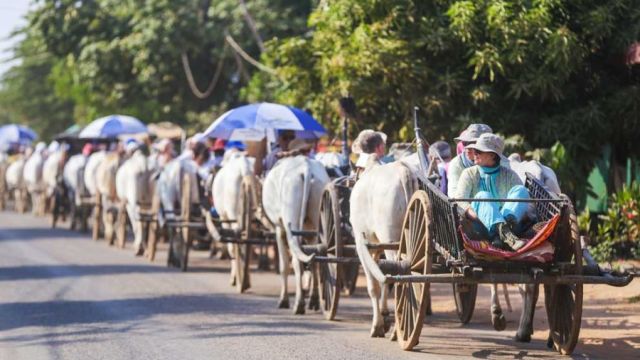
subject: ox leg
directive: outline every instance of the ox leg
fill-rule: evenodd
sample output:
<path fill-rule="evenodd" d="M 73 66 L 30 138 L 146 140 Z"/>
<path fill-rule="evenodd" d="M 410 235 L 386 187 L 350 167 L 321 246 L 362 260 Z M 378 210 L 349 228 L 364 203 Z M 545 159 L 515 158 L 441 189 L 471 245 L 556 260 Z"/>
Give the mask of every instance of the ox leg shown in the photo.
<path fill-rule="evenodd" d="M 311 280 L 310 292 L 309 309 L 310 310 L 318 311 L 320 308 L 319 296 L 318 285 L 319 281 L 318 276 L 318 271 L 314 270 L 317 269 L 317 265 L 311 264 L 311 268 L 310 272 L 312 277 Z"/>
<path fill-rule="evenodd" d="M 276 233 L 277 249 L 279 256 L 279 266 L 281 282 L 281 291 L 279 303 L 278 308 L 289 308 L 289 300 L 287 280 L 289 268 L 289 259 L 287 251 L 287 245 L 283 236 L 283 230 L 281 226 L 276 226 Z"/>
<path fill-rule="evenodd" d="M 498 287 L 496 283 L 492 283 L 491 286 L 491 319 L 493 327 L 497 331 L 503 331 L 506 327 L 506 319 L 503 313 L 500 305 L 499 298 Z"/>
<path fill-rule="evenodd" d="M 135 256 L 142 256 L 144 253 L 144 246 L 143 241 L 144 235 L 144 229 L 143 224 L 141 220 L 137 219 L 134 209 L 127 209 L 127 212 L 131 221 L 133 233 L 134 233 L 134 242 L 133 246 L 134 248 Z"/>
<path fill-rule="evenodd" d="M 370 337 L 384 337 L 385 333 L 383 317 L 381 313 L 379 300 L 381 296 L 381 287 L 379 283 L 370 272 L 366 265 L 362 267 L 364 271 L 367 283 L 367 289 L 371 301 L 373 313 L 372 325 L 370 333 Z M 354 241 L 364 243 L 365 241 L 364 236 L 360 234 L 355 234 L 356 240 Z"/>
<path fill-rule="evenodd" d="M 386 285 L 381 285 L 381 293 L 379 306 L 381 310 L 381 314 L 383 318 L 384 328 L 385 333 L 390 330 L 391 325 L 390 312 L 388 306 L 388 296 L 390 289 L 390 287 Z M 385 257 L 388 259 L 395 259 L 395 252 L 391 251 L 385 251 Z M 375 259 L 378 260 L 378 256 L 376 256 Z"/>
<path fill-rule="evenodd" d="M 236 286 L 236 267 L 235 258 L 232 256 L 230 256 L 231 271 L 230 272 L 230 284 L 232 287 Z M 238 245 L 232 243 L 228 243 L 227 245 L 228 251 L 230 254 L 234 254 L 234 247 Z"/>
<path fill-rule="evenodd" d="M 523 302 L 523 306 L 518 330 L 515 337 L 515 341 L 520 342 L 530 342 L 533 331 L 533 320 L 538 296 L 539 292 L 539 288 L 537 284 L 523 284 L 518 286 Z"/>
<path fill-rule="evenodd" d="M 294 314 L 301 315 L 305 313 L 305 304 L 303 286 L 303 275 L 304 271 L 302 262 L 292 259 L 292 266 L 294 270 L 296 291 L 295 299 Z"/>

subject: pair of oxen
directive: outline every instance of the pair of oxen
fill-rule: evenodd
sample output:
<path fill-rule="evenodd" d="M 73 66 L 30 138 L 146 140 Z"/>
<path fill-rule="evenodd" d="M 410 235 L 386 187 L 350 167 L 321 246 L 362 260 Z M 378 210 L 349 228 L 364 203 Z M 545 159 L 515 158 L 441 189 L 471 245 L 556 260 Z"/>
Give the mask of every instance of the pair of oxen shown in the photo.
<path fill-rule="evenodd" d="M 25 213 L 30 206 L 34 215 L 43 216 L 47 210 L 49 204 L 47 200 L 52 193 L 55 186 L 55 175 L 51 174 L 56 172 L 59 164 L 55 155 L 59 150 L 57 144 L 48 147 L 43 143 L 38 143 L 34 149 L 29 148 L 23 153 L 16 154 L 11 157 L 3 156 L 0 160 L 0 165 L 2 176 L 0 190 L 0 207 L 4 208 L 5 200 L 9 197 L 13 198 L 16 212 Z M 31 205 L 28 204 L 31 199 Z"/>
<path fill-rule="evenodd" d="M 295 276 L 295 294 L 294 313 L 304 314 L 305 303 L 303 289 L 303 263 L 296 260 L 296 255 L 287 253 L 300 248 L 302 241 L 299 230 L 313 230 L 318 228 L 319 216 L 319 206 L 324 188 L 330 181 L 323 163 L 301 155 L 280 160 L 264 179 L 262 191 L 262 207 L 275 229 L 278 248 L 281 283 L 280 307 L 289 307 L 289 296 L 287 286 L 288 271 L 292 266 Z M 399 241 L 403 218 L 412 195 L 418 189 L 417 172 L 419 168 L 417 153 L 394 162 L 382 165 L 375 162 L 369 163 L 352 190 L 350 200 L 350 221 L 356 241 L 356 249 L 361 262 L 372 255 L 367 248 L 366 243 L 394 243 Z M 238 152 L 234 157 L 226 159 L 223 167 L 217 175 L 213 185 L 213 198 L 217 210 L 223 220 L 236 220 L 240 218 L 240 195 L 242 179 L 246 176 L 251 176 L 253 167 L 252 159 Z M 383 337 L 388 329 L 387 286 L 378 282 L 367 268 L 363 267 L 373 311 L 371 337 Z M 509 165 L 524 181 L 526 173 L 530 173 L 544 184 L 551 192 L 560 193 L 556 177 L 552 170 L 536 161 L 521 162 L 517 157 L 510 160 Z M 515 341 L 530 341 L 532 333 L 533 309 L 537 300 L 537 286 L 520 286 L 520 292 L 523 298 L 523 309 Z M 491 287 L 491 306 L 492 324 L 496 330 L 504 330 L 507 324 L 498 299 L 497 284 Z M 317 289 L 314 285 L 310 290 L 310 301 L 317 301 Z M 395 259 L 395 251 L 385 250 L 385 258 Z M 229 227 L 237 226 L 230 222 Z"/>

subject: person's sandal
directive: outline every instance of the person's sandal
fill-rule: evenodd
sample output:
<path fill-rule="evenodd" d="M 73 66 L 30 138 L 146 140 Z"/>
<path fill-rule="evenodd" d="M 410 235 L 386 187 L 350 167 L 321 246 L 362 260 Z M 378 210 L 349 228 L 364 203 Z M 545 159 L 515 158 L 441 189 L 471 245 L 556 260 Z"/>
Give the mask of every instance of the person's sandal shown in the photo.
<path fill-rule="evenodd" d="M 498 224 L 498 228 L 499 238 L 503 241 L 505 245 L 509 247 L 511 250 L 516 251 L 523 247 L 526 243 L 526 242 L 517 237 L 512 231 L 511 226 L 506 222 Z"/>

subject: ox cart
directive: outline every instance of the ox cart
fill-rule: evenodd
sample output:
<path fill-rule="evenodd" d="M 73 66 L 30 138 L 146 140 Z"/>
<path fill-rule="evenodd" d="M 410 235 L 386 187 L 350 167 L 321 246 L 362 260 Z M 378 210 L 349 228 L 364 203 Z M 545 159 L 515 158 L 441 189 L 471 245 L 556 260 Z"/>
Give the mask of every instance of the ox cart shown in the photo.
<path fill-rule="evenodd" d="M 552 245 L 550 257 L 546 261 L 524 256 L 501 258 L 486 249 L 489 245 L 485 242 L 473 240 L 462 229 L 461 223 L 464 215 L 457 203 L 461 201 L 479 201 L 475 199 L 450 199 L 439 190 L 427 176 L 428 161 L 422 146 L 423 142 L 416 120 L 416 135 L 422 171 L 418 174 L 419 188 L 412 196 L 405 214 L 399 243 L 382 245 L 386 249 L 398 251 L 396 259 L 376 260 L 372 257 L 364 257 L 362 265 L 368 269 L 379 282 L 386 284 L 394 284 L 396 335 L 402 349 L 410 350 L 418 343 L 429 301 L 430 283 L 447 283 L 453 285 L 458 315 L 463 323 L 468 321 L 474 309 L 477 284 L 508 283 L 544 285 L 545 306 L 550 328 L 548 346 L 563 354 L 571 354 L 577 342 L 581 323 L 584 284 L 604 284 L 612 286 L 627 286 L 635 275 L 610 273 L 600 269 L 580 242 L 576 217 L 572 204 L 567 197 L 551 193 L 537 180 L 528 174 L 525 185 L 532 199 L 522 200 L 533 204 L 538 220 L 545 224 L 530 241 L 532 247 L 545 241 Z M 323 282 L 323 294 L 337 298 L 340 280 L 340 265 L 358 262 L 343 250 L 351 248 L 335 235 L 343 229 L 333 224 L 341 222 L 338 198 L 329 190 L 323 200 L 324 215 L 320 230 L 320 244 L 315 248 L 303 245 L 302 250 L 311 255 L 331 278 Z M 489 199 L 488 201 L 515 201 L 512 199 Z M 522 249 L 525 254 L 529 244 Z"/>
<path fill-rule="evenodd" d="M 234 278 L 233 282 L 238 292 L 242 293 L 250 287 L 250 264 L 256 248 L 258 252 L 258 269 L 269 269 L 268 248 L 276 245 L 274 227 L 266 216 L 262 207 L 262 184 L 259 178 L 253 174 L 244 176 L 241 185 L 239 204 L 239 216 L 237 220 L 231 220 L 211 219 L 216 227 L 209 225 L 210 231 L 214 236 L 215 240 L 223 244 L 232 244 L 232 251 L 230 255 L 234 261 L 232 262 Z M 226 225 L 236 224 L 235 229 Z"/>
<path fill-rule="evenodd" d="M 189 253 L 195 239 L 203 244 L 211 241 L 206 222 L 206 215 L 210 207 L 204 197 L 194 198 L 192 191 L 184 189 L 191 189 L 195 180 L 190 174 L 182 174 L 181 181 L 180 200 L 172 213 L 163 208 L 158 191 L 154 191 L 154 195 L 150 204 L 138 204 L 141 208 L 139 216 L 142 223 L 143 239 L 147 239 L 147 255 L 153 262 L 157 249 L 158 238 L 165 233 L 169 243 L 167 265 L 179 268 L 183 271 L 188 270 Z M 202 191 L 202 185 L 197 183 L 198 193 Z"/>

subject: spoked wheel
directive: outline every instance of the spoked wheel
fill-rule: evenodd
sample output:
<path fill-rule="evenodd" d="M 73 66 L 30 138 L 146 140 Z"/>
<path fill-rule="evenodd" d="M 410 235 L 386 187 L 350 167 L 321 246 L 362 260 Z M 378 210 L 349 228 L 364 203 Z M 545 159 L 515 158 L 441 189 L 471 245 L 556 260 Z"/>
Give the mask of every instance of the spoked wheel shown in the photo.
<path fill-rule="evenodd" d="M 571 354 L 576 346 L 580 332 L 583 300 L 583 284 L 545 285 L 545 304 L 550 330 L 548 345 L 563 355 Z M 564 194 L 560 196 L 565 199 L 566 209 L 562 221 L 562 228 L 558 229 L 556 240 L 556 261 L 567 262 L 573 261 L 576 274 L 582 274 L 582 252 L 576 214 L 570 201 Z"/>
<path fill-rule="evenodd" d="M 427 193 L 423 191 L 417 191 L 411 198 L 403 223 L 397 260 L 409 265 L 412 275 L 422 275 L 431 273 L 432 263 L 432 240 L 430 223 L 431 219 L 431 209 Z M 427 305 L 427 299 L 430 287 L 429 283 L 396 283 L 395 291 L 396 306 L 395 310 L 396 328 L 398 341 L 403 350 L 410 350 L 418 343 L 422 328 Z"/>
<path fill-rule="evenodd" d="M 322 199 L 320 205 L 320 218 L 318 231 L 320 242 L 326 247 L 326 257 L 337 258 L 342 257 L 342 238 L 338 205 L 338 196 L 333 184 L 329 183 L 326 187 L 322 195 Z M 319 290 L 321 307 L 324 315 L 327 320 L 333 320 L 337 311 L 342 283 L 342 265 L 337 263 L 318 263 L 317 267 L 319 274 Z"/>
<path fill-rule="evenodd" d="M 477 284 L 461 284 L 457 283 L 453 284 L 453 288 L 454 298 L 456 306 L 456 312 L 461 323 L 466 325 L 470 320 L 474 312 L 477 294 Z"/>
<path fill-rule="evenodd" d="M 254 216 L 253 191 L 253 186 L 252 179 L 248 176 L 243 179 L 240 197 L 240 212 L 241 216 L 240 221 L 240 243 L 234 245 L 234 253 L 233 253 L 235 268 L 235 282 L 238 292 L 242 293 L 250 287 L 250 276 L 249 272 L 250 258 L 250 254 L 251 250 L 249 240 L 255 239 Z"/>

